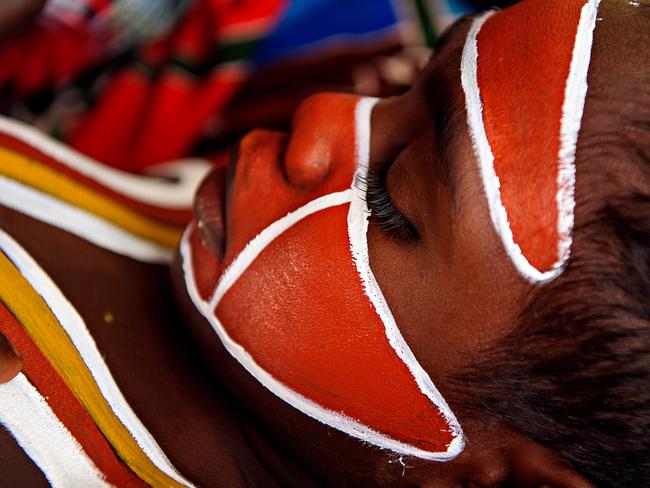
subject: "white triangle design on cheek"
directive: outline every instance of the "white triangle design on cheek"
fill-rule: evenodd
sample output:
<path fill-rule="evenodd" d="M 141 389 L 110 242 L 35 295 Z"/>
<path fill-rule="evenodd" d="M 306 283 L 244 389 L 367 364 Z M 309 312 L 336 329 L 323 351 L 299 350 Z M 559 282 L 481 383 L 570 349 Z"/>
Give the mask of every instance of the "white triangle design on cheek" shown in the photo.
<path fill-rule="evenodd" d="M 367 205 L 365 191 L 362 184 L 353 184 L 354 194 L 348 215 L 348 230 L 352 255 L 366 294 L 372 303 L 385 328 L 386 335 L 391 346 L 410 371 L 420 390 L 441 412 L 454 434 L 454 438 L 446 453 L 439 453 L 439 460 L 455 458 L 463 449 L 465 441 L 462 430 L 455 416 L 429 376 L 417 360 L 401 334 L 390 309 L 371 269 L 367 240 L 368 220 L 370 213 Z M 370 141 L 370 122 L 372 110 L 378 100 L 371 98 L 364 98 L 357 104 L 356 123 L 357 143 L 356 148 L 357 170 L 354 182 L 365 181 L 368 172 Z"/>
<path fill-rule="evenodd" d="M 198 291 L 194 273 L 194 266 L 189 236 L 195 230 L 193 225 L 188 228 L 182 238 L 180 250 L 185 281 L 188 293 L 194 305 L 210 324 L 226 349 L 250 374 L 275 395 L 312 418 L 370 444 L 396 453 L 433 461 L 449 461 L 462 451 L 465 442 L 461 428 L 447 404 L 413 354 L 401 335 L 369 266 L 366 237 L 368 209 L 365 203 L 365 197 L 352 181 L 351 189 L 325 195 L 310 202 L 271 224 L 250 241 L 220 278 L 211 297 L 208 301 L 202 299 Z M 259 365 L 249 351 L 233 339 L 215 314 L 216 307 L 227 292 L 268 245 L 292 226 L 309 215 L 327 208 L 350 203 L 348 218 L 348 228 L 353 258 L 365 291 L 384 325 L 389 343 L 408 368 L 421 392 L 436 406 L 446 420 L 454 436 L 452 441 L 445 452 L 430 452 L 394 439 L 344 414 L 325 408 L 285 385 Z M 364 98 L 358 103 L 356 111 L 356 156 L 358 163 L 356 177 L 367 173 L 370 137 L 370 115 L 376 99 Z"/>
<path fill-rule="evenodd" d="M 478 83 L 478 35 L 483 25 L 496 11 L 488 11 L 474 20 L 468 33 L 461 60 L 461 80 L 466 102 L 467 118 L 475 153 L 478 161 L 491 219 L 507 253 L 519 273 L 531 283 L 538 284 L 553 280 L 561 274 L 570 255 L 575 207 L 575 153 L 587 91 L 587 78 L 597 12 L 600 0 L 588 0 L 582 8 L 574 45 L 569 73 L 566 83 L 559 138 L 561 144 L 558 156 L 558 168 L 556 202 L 557 206 L 558 259 L 549 271 L 541 271 L 531 264 L 515 241 L 506 210 L 501 199 L 500 181 L 494 167 L 494 157 L 486 132 L 483 120 L 483 104 Z"/>
<path fill-rule="evenodd" d="M 265 248 L 274 240 L 299 221 L 312 214 L 330 207 L 341 205 L 350 202 L 352 198 L 352 191 L 348 189 L 340 192 L 332 193 L 323 196 L 311 201 L 268 226 L 249 242 L 225 271 L 219 280 L 210 300 L 210 307 L 214 310 L 227 292 L 236 282 Z"/>

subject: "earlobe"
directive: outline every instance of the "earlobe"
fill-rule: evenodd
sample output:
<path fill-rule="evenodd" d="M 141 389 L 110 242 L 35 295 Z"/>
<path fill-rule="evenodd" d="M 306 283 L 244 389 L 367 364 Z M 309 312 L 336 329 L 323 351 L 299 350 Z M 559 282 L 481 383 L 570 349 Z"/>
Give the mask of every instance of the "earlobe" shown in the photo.
<path fill-rule="evenodd" d="M 514 486 L 529 487 L 578 488 L 596 488 L 594 485 L 577 472 L 555 452 L 527 439 L 526 444 L 513 449 L 511 457 Z"/>
<path fill-rule="evenodd" d="M 559 453 L 554 451 L 528 439 L 523 439 L 521 443 L 507 450 L 512 468 L 512 478 L 514 486 L 529 487 L 572 488 L 597 488 L 581 475 L 567 462 L 560 457 Z"/>
<path fill-rule="evenodd" d="M 504 487 L 529 488 L 596 488 L 596 486 L 577 472 L 553 450 L 543 446 L 519 434 L 500 428 L 486 434 L 480 435 L 473 439 L 470 432 L 468 436 L 469 441 L 466 450 L 458 460 L 462 465 L 457 482 L 461 482 L 461 486 L 473 488 L 495 488 Z"/>

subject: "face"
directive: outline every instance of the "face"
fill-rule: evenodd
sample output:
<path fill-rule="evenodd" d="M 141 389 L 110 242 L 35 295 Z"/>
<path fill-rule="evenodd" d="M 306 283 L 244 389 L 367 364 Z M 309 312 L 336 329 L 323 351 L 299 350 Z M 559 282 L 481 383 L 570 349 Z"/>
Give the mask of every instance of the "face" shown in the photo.
<path fill-rule="evenodd" d="M 290 133 L 255 130 L 241 140 L 230 167 L 213 172 L 202 185 L 196 199 L 196 219 L 185 234 L 181 250 L 183 277 L 191 300 L 201 316 L 195 330 L 222 379 L 267 427 L 297 446 L 313 435 L 325 446 L 332 445 L 318 425 L 296 414 L 295 410 L 366 444 L 335 437 L 351 451 L 368 453 L 368 445 L 385 449 L 372 456 L 405 455 L 424 460 L 447 461 L 459 455 L 473 430 L 459 421 L 462 405 L 455 405 L 449 377 L 480 357 L 481 352 L 511 331 L 526 292 L 558 275 L 571 250 L 575 145 L 581 119 L 589 62 L 576 68 L 572 60 L 577 42 L 583 43 L 578 57 L 588 58 L 595 15 L 594 2 L 526 2 L 505 11 L 462 21 L 447 34 L 416 84 L 403 96 L 379 101 L 338 94 L 321 94 L 304 101 L 295 114 Z M 530 60 L 547 61 L 531 77 Z M 261 385 L 286 404 L 278 403 Z M 564 29 L 551 28 L 561 21 Z"/>

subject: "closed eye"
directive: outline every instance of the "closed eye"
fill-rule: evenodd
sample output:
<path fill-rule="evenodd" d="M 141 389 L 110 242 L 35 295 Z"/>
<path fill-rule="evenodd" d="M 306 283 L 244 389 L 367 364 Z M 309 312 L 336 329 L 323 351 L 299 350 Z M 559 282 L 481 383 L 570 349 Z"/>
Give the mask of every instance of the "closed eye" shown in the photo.
<path fill-rule="evenodd" d="M 369 170 L 367 177 L 358 183 L 365 190 L 367 206 L 370 211 L 370 222 L 378 225 L 380 229 L 390 237 L 402 241 L 409 241 L 419 239 L 419 234 L 417 230 L 405 216 L 397 209 L 389 195 L 386 184 L 386 178 L 391 165 L 389 164 L 372 164 Z"/>

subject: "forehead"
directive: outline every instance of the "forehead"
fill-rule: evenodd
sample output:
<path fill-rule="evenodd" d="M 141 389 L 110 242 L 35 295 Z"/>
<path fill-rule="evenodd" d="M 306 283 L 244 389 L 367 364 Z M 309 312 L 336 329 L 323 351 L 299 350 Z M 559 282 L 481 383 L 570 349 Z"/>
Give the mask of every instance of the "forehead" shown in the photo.
<path fill-rule="evenodd" d="M 581 0 L 563 1 L 550 0 L 546 2 L 525 1 L 503 11 L 488 13 L 474 19 L 465 42 L 461 63 L 462 83 L 466 101 L 468 123 L 493 223 L 506 251 L 520 274 L 533 283 L 548 281 L 560 273 L 570 253 L 574 207 L 575 171 L 575 152 L 587 88 L 587 76 L 598 2 Z"/>

